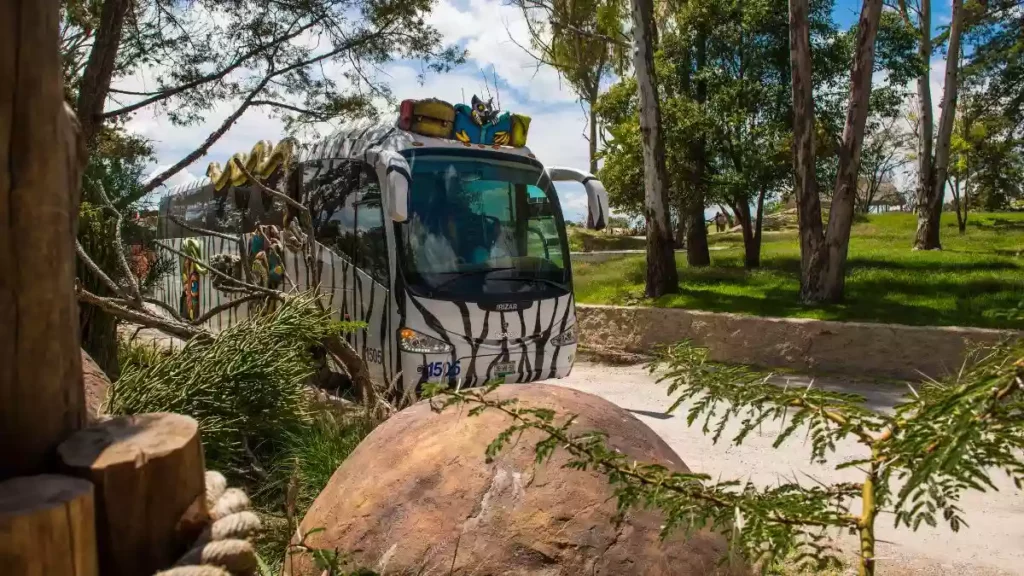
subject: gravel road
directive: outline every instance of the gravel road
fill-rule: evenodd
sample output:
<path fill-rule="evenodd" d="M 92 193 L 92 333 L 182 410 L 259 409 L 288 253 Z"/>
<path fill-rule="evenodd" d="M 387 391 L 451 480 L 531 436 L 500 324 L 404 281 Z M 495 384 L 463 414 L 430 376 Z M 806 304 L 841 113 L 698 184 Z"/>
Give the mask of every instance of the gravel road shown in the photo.
<path fill-rule="evenodd" d="M 658 385 L 643 366 L 616 366 L 579 362 L 568 378 L 549 382 L 596 394 L 632 412 L 667 441 L 691 469 L 723 478 L 750 479 L 759 485 L 768 485 L 782 478 L 799 478 L 801 482 L 813 482 L 809 476 L 824 482 L 859 481 L 857 470 L 838 471 L 808 462 L 808 449 L 799 433 L 777 450 L 770 447 L 778 431 L 778 425 L 765 427 L 760 433 L 752 434 L 740 447 L 727 443 L 728 431 L 717 446 L 702 434 L 698 425 L 689 429 L 685 419 L 685 405 L 672 415 L 663 413 L 671 404 L 663 385 Z M 933 574 L 968 575 L 1024 574 L 1024 495 L 1001 475 L 994 480 L 1000 492 L 964 494 L 962 504 L 969 526 L 955 533 L 942 523 L 936 528 L 923 526 L 916 532 L 893 529 L 892 515 L 880 515 L 878 538 L 884 542 L 877 551 L 880 574 Z M 861 394 L 875 410 L 889 410 L 909 390 L 894 385 L 823 378 L 818 378 L 814 385 Z M 863 447 L 852 441 L 837 446 L 836 462 L 863 456 Z M 807 386 L 811 379 L 801 376 L 789 376 L 793 385 Z M 843 546 L 856 545 L 847 538 Z"/>

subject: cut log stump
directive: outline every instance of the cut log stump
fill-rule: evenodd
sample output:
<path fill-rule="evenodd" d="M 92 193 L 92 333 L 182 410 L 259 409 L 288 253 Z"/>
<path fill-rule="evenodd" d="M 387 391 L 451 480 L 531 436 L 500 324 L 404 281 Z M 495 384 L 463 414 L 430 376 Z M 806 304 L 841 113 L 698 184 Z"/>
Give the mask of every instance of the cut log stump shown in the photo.
<path fill-rule="evenodd" d="M 104 576 L 147 576 L 172 565 L 196 538 L 208 519 L 205 492 L 203 455 L 197 421 L 186 416 L 166 413 L 155 413 L 114 418 L 79 431 L 59 446 L 58 453 L 66 473 L 90 480 L 95 485 L 99 563 Z"/>
<path fill-rule="evenodd" d="M 56 475 L 41 475 L 15 478 L 0 483 L 0 565 L 3 573 L 22 576 L 95 576 L 99 574 L 97 563 L 93 487 L 90 483 L 82 479 Z"/>

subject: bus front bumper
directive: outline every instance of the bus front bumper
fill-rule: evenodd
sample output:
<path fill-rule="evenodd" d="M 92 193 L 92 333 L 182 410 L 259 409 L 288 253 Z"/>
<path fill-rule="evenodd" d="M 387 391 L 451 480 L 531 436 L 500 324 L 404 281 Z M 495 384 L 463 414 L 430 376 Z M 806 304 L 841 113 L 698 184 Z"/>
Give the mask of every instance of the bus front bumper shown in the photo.
<path fill-rule="evenodd" d="M 576 357 L 577 344 L 571 344 L 558 347 L 552 347 L 539 351 L 510 350 L 499 353 L 480 351 L 477 355 L 439 354 L 422 354 L 402 352 L 402 379 L 406 390 L 419 388 L 426 383 L 443 383 L 464 388 L 496 383 L 527 383 L 553 378 L 564 378 L 570 374 Z"/>

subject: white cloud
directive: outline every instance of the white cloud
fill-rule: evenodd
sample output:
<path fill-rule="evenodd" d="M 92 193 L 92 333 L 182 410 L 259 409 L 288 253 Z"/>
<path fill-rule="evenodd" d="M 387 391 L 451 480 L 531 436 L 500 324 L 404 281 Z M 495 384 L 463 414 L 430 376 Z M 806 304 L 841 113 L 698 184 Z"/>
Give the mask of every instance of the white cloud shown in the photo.
<path fill-rule="evenodd" d="M 441 0 L 435 7 L 427 22 L 437 28 L 448 42 L 464 43 L 471 59 L 482 69 L 493 67 L 497 74 L 511 86 L 528 94 L 530 99 L 548 102 L 562 102 L 573 101 L 576 97 L 568 87 L 561 83 L 557 73 L 549 67 L 538 67 L 538 63 L 524 48 L 530 45 L 530 36 L 526 21 L 520 9 L 503 3 L 498 0 L 475 0 L 469 3 L 468 11 L 462 11 L 455 7 L 450 0 Z M 478 77 L 473 86 L 482 84 L 483 79 Z"/>

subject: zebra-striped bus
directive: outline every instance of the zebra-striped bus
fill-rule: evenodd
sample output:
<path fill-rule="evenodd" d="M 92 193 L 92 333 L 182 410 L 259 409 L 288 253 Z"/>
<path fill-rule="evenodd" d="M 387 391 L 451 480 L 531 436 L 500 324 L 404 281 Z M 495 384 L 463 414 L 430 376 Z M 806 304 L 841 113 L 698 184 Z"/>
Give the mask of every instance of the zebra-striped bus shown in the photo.
<path fill-rule="evenodd" d="M 372 376 L 388 383 L 399 379 L 407 391 L 425 382 L 445 381 L 467 387 L 493 381 L 526 382 L 569 375 L 575 358 L 577 338 L 571 267 L 564 218 L 552 181 L 567 180 L 583 183 L 588 198 L 589 220 L 597 230 L 604 227 L 609 211 L 603 185 L 589 173 L 567 168 L 545 168 L 526 147 L 467 144 L 458 141 L 423 136 L 387 124 L 343 130 L 333 137 L 295 151 L 293 162 L 258 161 L 270 147 L 261 143 L 251 156 L 239 155 L 268 183 L 302 203 L 311 212 L 320 277 L 311 281 L 304 261 L 288 238 L 293 209 L 259 188 L 211 165 L 210 178 L 177 188 L 161 201 L 158 236 L 177 252 L 196 255 L 196 260 L 175 256 L 181 268 L 158 288 L 159 298 L 193 320 L 209 314 L 206 325 L 218 331 L 246 316 L 246 306 L 208 314 L 232 298 L 220 281 L 196 262 L 208 261 L 215 266 L 238 265 L 243 247 L 230 239 L 242 231 L 254 278 L 268 286 L 301 289 L 312 281 L 331 299 L 334 318 L 366 322 L 366 328 L 350 335 L 350 343 L 365 357 Z M 217 232 L 199 235 L 189 228 Z"/>

